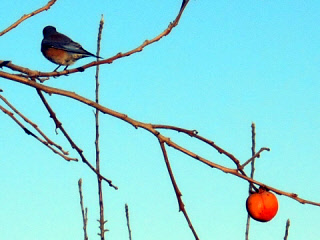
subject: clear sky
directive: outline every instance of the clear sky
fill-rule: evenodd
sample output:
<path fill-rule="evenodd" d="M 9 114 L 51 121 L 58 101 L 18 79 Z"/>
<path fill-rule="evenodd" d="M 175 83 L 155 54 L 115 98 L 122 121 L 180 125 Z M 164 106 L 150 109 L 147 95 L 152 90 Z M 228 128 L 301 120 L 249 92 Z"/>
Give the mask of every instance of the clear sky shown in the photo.
<path fill-rule="evenodd" d="M 136 54 L 101 67 L 100 96 L 103 105 L 143 122 L 171 125 L 198 130 L 199 134 L 210 139 L 243 162 L 251 156 L 251 123 L 256 122 L 257 148 L 269 147 L 272 151 L 263 153 L 256 163 L 255 179 L 285 191 L 294 192 L 309 200 L 320 202 L 319 151 L 320 137 L 320 58 L 319 1 L 276 0 L 211 1 L 191 0 L 177 28 L 167 37 Z M 77 181 L 83 177 L 84 201 L 89 210 L 88 239 L 98 239 L 98 199 L 95 175 L 82 163 L 68 163 L 31 137 L 27 135 L 7 116 L 0 112 L 0 203 L 1 207 L 0 240 L 64 240 L 83 239 L 82 222 Z M 106 239 L 128 239 L 124 206 L 128 202 L 133 239 L 146 240 L 190 240 L 194 238 L 178 206 L 157 139 L 148 133 L 109 116 L 101 115 L 101 135 L 102 173 L 120 188 L 116 191 L 105 184 L 104 190 L 107 234 Z M 10 32 L 0 37 L 0 58 L 31 69 L 46 72 L 52 71 L 56 66 L 44 58 L 40 51 L 43 27 L 51 25 L 81 44 L 87 50 L 95 53 L 99 20 L 103 13 L 105 19 L 101 55 L 105 58 L 130 50 L 163 31 L 175 17 L 182 1 L 165 0 L 143 1 L 85 1 L 59 0 L 51 9 L 29 19 Z M 245 203 L 248 193 L 248 184 L 243 180 L 208 167 L 172 149 L 168 149 L 169 158 L 189 216 L 201 240 L 217 239 L 226 240 L 244 239 L 246 219 Z M 304 205 L 284 196 L 278 196 L 280 208 L 276 217 L 269 223 L 251 222 L 250 240 L 284 239 L 286 219 L 291 219 L 289 240 L 320 240 L 320 207 Z M 90 161 L 94 164 L 94 117 L 92 108 L 61 96 L 46 96 L 66 129 Z M 0 88 L 4 90 L 3 94 L 12 104 L 33 121 L 54 140 L 70 151 L 71 156 L 78 157 L 60 133 L 55 136 L 54 125 L 34 89 L 0 78 Z M 47 85 L 72 91 L 94 100 L 95 68 L 83 72 L 46 81 Z M 21 1 L 2 1 L 0 12 L 0 30 L 4 29 L 22 16 L 46 4 L 47 0 Z M 233 167 L 232 161 L 212 149 L 186 136 L 168 131 L 161 132 L 180 144 L 218 164 Z M 93 60 L 88 58 L 76 62 L 75 68 Z"/>

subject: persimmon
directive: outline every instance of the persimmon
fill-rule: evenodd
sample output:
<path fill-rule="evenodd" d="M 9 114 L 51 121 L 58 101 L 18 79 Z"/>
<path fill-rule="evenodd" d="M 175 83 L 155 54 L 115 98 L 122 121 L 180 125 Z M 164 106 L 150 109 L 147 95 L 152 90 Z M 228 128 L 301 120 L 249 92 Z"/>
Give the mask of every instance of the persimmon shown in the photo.
<path fill-rule="evenodd" d="M 259 192 L 251 194 L 247 199 L 246 204 L 247 211 L 250 216 L 251 217 L 256 220 L 262 222 L 267 222 L 271 220 L 277 213 L 278 209 L 278 202 L 276 196 L 272 193 L 261 187 L 260 186 L 259 191 Z"/>

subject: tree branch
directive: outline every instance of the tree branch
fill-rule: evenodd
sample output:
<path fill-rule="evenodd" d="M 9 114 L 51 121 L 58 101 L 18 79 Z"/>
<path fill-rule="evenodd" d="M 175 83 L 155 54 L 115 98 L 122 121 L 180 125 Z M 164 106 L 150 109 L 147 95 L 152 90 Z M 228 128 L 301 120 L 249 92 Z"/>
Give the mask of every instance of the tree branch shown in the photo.
<path fill-rule="evenodd" d="M 179 22 L 183 12 L 189 1 L 184 1 L 184 2 L 178 14 L 172 23 L 170 23 L 166 29 L 161 33 L 152 39 L 150 40 L 146 40 L 141 44 L 137 47 L 131 50 L 124 53 L 119 52 L 119 53 L 107 59 L 92 62 L 77 68 L 64 70 L 60 72 L 43 72 L 32 70 L 15 65 L 11 63 L 4 65 L 12 70 L 21 72 L 27 74 L 31 78 L 38 78 L 41 82 L 45 81 L 49 79 L 48 77 L 55 77 L 63 75 L 67 75 L 78 72 L 82 72 L 86 69 L 92 67 L 103 64 L 110 64 L 114 61 L 131 55 L 142 51 L 145 47 L 150 45 L 158 41 L 169 34 L 173 28 L 177 26 Z M 5 61 L 0 60 L 0 64 Z"/>
<path fill-rule="evenodd" d="M 40 89 L 37 88 L 37 92 L 46 108 L 49 113 L 51 118 L 52 118 L 56 125 L 56 128 L 60 129 L 63 134 L 66 138 L 70 144 L 72 148 L 76 150 L 80 156 L 83 162 L 98 176 L 104 180 L 108 183 L 110 187 L 112 187 L 117 190 L 118 188 L 117 186 L 113 185 L 111 180 L 108 179 L 103 176 L 98 172 L 97 171 L 85 157 L 83 153 L 83 150 L 78 147 L 66 131 L 62 125 L 62 124 L 57 118 L 55 113 L 50 106 L 46 100 Z M 32 82 L 37 84 L 36 82 L 27 80 L 30 82 Z"/>
<path fill-rule="evenodd" d="M 12 76 L 9 74 L 0 71 L 0 76 L 35 88 L 39 89 L 46 92 L 50 94 L 55 94 L 71 98 L 97 109 L 101 112 L 122 120 L 130 124 L 136 128 L 142 128 L 148 131 L 154 135 L 160 137 L 166 144 L 203 163 L 213 168 L 215 168 L 243 179 L 247 181 L 266 188 L 280 195 L 283 195 L 291 198 L 303 204 L 309 204 L 317 206 L 320 206 L 320 203 L 315 202 L 299 198 L 297 194 L 293 193 L 289 193 L 272 187 L 265 184 L 257 181 L 249 177 L 238 172 L 238 169 L 234 169 L 228 168 L 212 162 L 188 150 L 183 148 L 169 139 L 161 135 L 157 130 L 153 128 L 151 124 L 140 122 L 129 117 L 125 114 L 117 112 L 94 102 L 84 97 L 69 91 L 64 90 L 50 87 L 34 82 L 22 77 L 16 76 Z"/>
<path fill-rule="evenodd" d="M 252 122 L 251 128 L 252 138 L 251 136 L 252 143 L 252 148 L 251 146 L 252 153 L 253 158 L 252 156 L 251 160 L 252 158 L 251 167 L 251 171 L 250 176 L 252 180 L 254 176 L 255 167 L 254 169 L 254 166 L 255 159 L 254 157 L 256 154 L 255 150 L 256 142 L 255 136 L 256 136 L 255 128 L 255 124 L 253 123 Z M 247 216 L 246 230 L 245 235 L 245 239 L 248 240 L 249 240 L 249 236 L 250 220 L 251 218 L 249 214 Z M 249 195 L 250 193 L 254 187 L 254 186 L 251 182 L 249 185 Z M 248 164 L 250 159 L 243 165 L 240 167 L 244 167 L 246 164 L 247 162 Z"/>
<path fill-rule="evenodd" d="M 99 225 L 100 233 L 99 233 L 101 240 L 105 240 L 105 223 L 106 223 L 104 215 L 104 206 L 103 195 L 102 180 L 98 175 L 97 179 L 98 183 L 99 208 L 100 212 Z M 96 169 L 99 174 L 100 174 L 100 158 L 99 137 L 100 132 L 99 123 L 99 111 L 100 110 L 96 109 L 95 114 L 95 119 L 96 137 L 95 141 L 96 153 Z M 97 42 L 97 56 L 101 55 L 100 54 L 100 48 L 101 38 L 104 22 L 103 14 L 102 16 L 99 25 L 98 37 Z M 95 102 L 99 104 L 99 85 L 100 87 L 99 80 L 99 65 L 97 65 L 96 68 L 96 74 L 95 78 L 96 82 L 96 97 Z"/>
<path fill-rule="evenodd" d="M 16 27 L 21 23 L 27 19 L 37 14 L 47 10 L 58 0 L 50 0 L 46 5 L 41 8 L 34 11 L 28 14 L 23 15 L 22 17 L 6 29 L 1 32 L 0 33 L 0 37 L 11 30 Z"/>
<path fill-rule="evenodd" d="M 243 168 L 248 164 L 251 162 L 252 164 L 251 163 L 253 171 L 254 173 L 254 161 L 255 159 L 260 157 L 261 152 L 266 151 L 270 151 L 270 148 L 262 147 L 264 148 L 262 148 L 249 159 L 239 167 Z"/>
<path fill-rule="evenodd" d="M 182 200 L 182 195 L 176 182 L 171 168 L 167 153 L 164 143 L 164 141 L 159 138 L 159 140 L 161 148 L 164 158 L 169 175 L 175 192 L 177 199 L 179 207 L 179 211 L 182 211 L 189 226 L 196 240 L 199 240 L 199 238 L 194 228 L 188 215 L 186 211 L 185 206 Z"/>

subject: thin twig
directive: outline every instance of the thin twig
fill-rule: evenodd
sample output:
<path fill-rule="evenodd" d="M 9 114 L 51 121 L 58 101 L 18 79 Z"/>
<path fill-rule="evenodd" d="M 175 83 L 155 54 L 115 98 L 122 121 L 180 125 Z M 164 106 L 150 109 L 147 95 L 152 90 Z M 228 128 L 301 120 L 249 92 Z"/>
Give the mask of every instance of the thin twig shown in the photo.
<path fill-rule="evenodd" d="M 251 127 L 252 129 L 252 156 L 255 156 L 256 154 L 256 149 L 255 151 L 256 145 L 256 136 L 255 127 L 255 123 L 252 123 Z M 254 157 L 251 163 L 251 171 L 250 176 L 253 180 L 255 169 L 255 159 Z M 251 182 L 249 185 L 249 192 L 252 191 L 253 185 Z"/>
<path fill-rule="evenodd" d="M 84 240 L 88 240 L 87 229 L 87 220 L 88 222 L 87 214 L 87 210 L 88 212 L 87 208 L 84 208 L 83 200 L 82 187 L 82 179 L 80 178 L 78 182 L 80 198 L 80 202 L 82 215 L 83 219 L 83 224 L 84 236 Z"/>
<path fill-rule="evenodd" d="M 99 233 L 101 240 L 105 240 L 105 231 L 106 233 L 105 227 L 104 208 L 103 195 L 102 180 L 98 175 L 97 179 L 98 183 L 99 206 L 100 213 L 99 224 L 100 233 Z M 96 169 L 99 174 L 100 174 L 100 159 L 99 138 L 99 110 L 96 109 L 95 114 L 95 119 L 96 137 L 95 141 L 96 153 Z M 100 48 L 101 38 L 104 22 L 103 14 L 102 16 L 99 25 L 98 37 L 97 44 L 97 56 L 101 55 L 100 54 Z M 96 103 L 99 104 L 99 65 L 97 65 L 96 70 L 96 74 L 95 78 L 96 82 L 96 91 L 95 89 L 96 97 Z"/>
<path fill-rule="evenodd" d="M 185 206 L 182 200 L 182 194 L 175 180 L 170 164 L 166 149 L 164 143 L 164 142 L 159 139 L 160 144 L 161 148 L 164 158 L 169 175 L 175 192 L 179 207 L 179 211 L 182 211 L 189 226 L 196 240 L 199 240 L 199 238 L 194 228 L 188 215 L 186 211 Z"/>
<path fill-rule="evenodd" d="M 241 168 L 243 168 L 248 164 L 257 158 L 261 157 L 260 156 L 261 152 L 266 151 L 270 151 L 270 148 L 263 147 L 249 159 L 244 163 L 241 165 Z M 252 163 L 251 164 L 252 166 Z"/>
<path fill-rule="evenodd" d="M 28 14 L 23 15 L 22 17 L 6 29 L 1 32 L 0 31 L 0 36 L 1 36 L 8 32 L 19 25 L 21 23 L 27 19 L 37 14 L 42 12 L 43 11 L 47 10 L 58 0 L 50 0 L 46 5 L 41 8 L 34 11 Z"/>
<path fill-rule="evenodd" d="M 255 129 L 255 125 L 253 122 L 251 126 L 252 138 L 251 136 L 252 142 L 252 146 L 251 148 L 252 152 L 252 156 L 255 156 L 256 154 L 255 150 L 256 142 L 255 135 L 256 137 Z M 245 235 L 245 239 L 248 240 L 249 240 L 249 236 L 250 220 L 251 218 L 249 214 L 247 216 L 246 230 Z M 254 176 L 255 167 L 254 169 L 254 166 L 255 158 L 252 157 L 251 167 L 251 171 L 250 176 L 252 180 Z M 249 195 L 252 190 L 254 186 L 250 181 L 249 186 Z M 245 166 L 245 164 L 241 165 L 244 166 Z"/>
<path fill-rule="evenodd" d="M 290 219 L 288 219 L 286 223 L 286 227 L 284 239 L 285 240 L 289 239 L 288 238 L 290 223 Z"/>
<path fill-rule="evenodd" d="M 129 205 L 125 204 L 125 209 L 126 217 L 128 232 L 129 236 L 129 240 L 132 240 L 131 228 L 130 227 L 129 212 L 128 206 Z"/>

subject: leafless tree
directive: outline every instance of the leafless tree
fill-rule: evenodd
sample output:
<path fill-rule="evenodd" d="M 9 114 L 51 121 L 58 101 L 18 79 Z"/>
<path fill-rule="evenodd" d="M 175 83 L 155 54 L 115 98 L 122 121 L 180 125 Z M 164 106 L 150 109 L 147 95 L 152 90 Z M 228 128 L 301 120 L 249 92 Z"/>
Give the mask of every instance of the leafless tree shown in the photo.
<path fill-rule="evenodd" d="M 297 194 L 284 191 L 258 181 L 253 178 L 254 168 L 254 161 L 261 156 L 263 152 L 270 151 L 268 147 L 263 147 L 256 151 L 255 140 L 255 128 L 253 123 L 252 128 L 252 155 L 248 160 L 243 163 L 231 153 L 225 150 L 221 147 L 211 140 L 202 136 L 195 130 L 190 130 L 175 126 L 147 123 L 131 118 L 126 114 L 115 111 L 100 104 L 99 99 L 99 68 L 118 60 L 124 58 L 142 51 L 147 47 L 169 35 L 175 27 L 177 27 L 186 7 L 188 6 L 189 0 L 184 0 L 174 20 L 170 23 L 166 29 L 150 40 L 146 40 L 132 50 L 114 55 L 105 59 L 91 62 L 80 67 L 61 71 L 62 72 L 41 72 L 17 65 L 9 60 L 0 60 L 0 77 L 3 81 L 7 80 L 22 84 L 35 89 L 43 104 L 47 110 L 55 125 L 63 134 L 72 148 L 76 150 L 83 163 L 97 176 L 100 212 L 100 230 L 99 234 L 102 240 L 105 239 L 106 228 L 103 204 L 102 183 L 104 182 L 114 189 L 119 189 L 100 171 L 99 124 L 99 113 L 106 114 L 131 125 L 136 129 L 140 129 L 148 132 L 158 140 L 159 144 L 178 203 L 179 209 L 183 214 L 190 229 L 195 239 L 199 239 L 198 235 L 189 217 L 184 203 L 182 199 L 182 195 L 170 164 L 170 158 L 166 148 L 170 147 L 212 168 L 246 181 L 250 184 L 250 192 L 261 186 L 279 195 L 282 195 L 299 202 L 303 204 L 309 204 L 320 207 L 320 203 L 301 198 Z M 57 115 L 46 99 L 44 93 L 52 95 L 56 95 L 63 96 L 95 109 L 96 125 L 96 166 L 93 166 L 84 154 L 82 150 L 64 127 Z M 13 106 L 13 104 L 1 94 L 0 97 L 2 101 L 0 108 L 4 114 L 12 120 L 29 135 L 33 137 L 54 153 L 58 155 L 67 161 L 78 161 L 78 157 L 69 157 L 65 146 L 61 146 L 53 141 L 38 126 L 35 122 L 26 117 L 24 113 Z M 74 73 L 78 73 L 92 67 L 96 67 L 96 97 L 95 101 L 84 97 L 76 93 L 48 86 L 42 83 L 64 75 L 72 76 Z M 230 159 L 234 164 L 234 168 L 225 167 L 201 156 L 178 144 L 162 133 L 164 129 L 168 131 L 178 132 L 210 146 L 219 153 L 224 155 Z M 51 0 L 44 6 L 28 14 L 24 15 L 17 21 L 0 33 L 0 37 L 11 31 L 16 30 L 20 23 L 34 16 L 50 9 L 51 6 L 55 4 L 58 0 Z M 82 180 L 79 180 L 79 186 L 80 198 L 84 227 L 84 239 L 89 239 L 86 232 L 87 216 L 87 210 L 83 206 Z M 99 25 L 98 46 L 97 55 L 99 56 L 100 43 L 103 26 L 103 17 Z M 251 176 L 247 175 L 243 169 L 251 162 Z M 131 240 L 131 231 L 129 223 L 129 217 L 128 208 L 126 204 L 126 213 L 130 238 Z M 248 240 L 249 222 L 250 218 L 248 217 L 246 236 Z M 287 239 L 289 224 L 288 220 L 285 240 Z"/>

